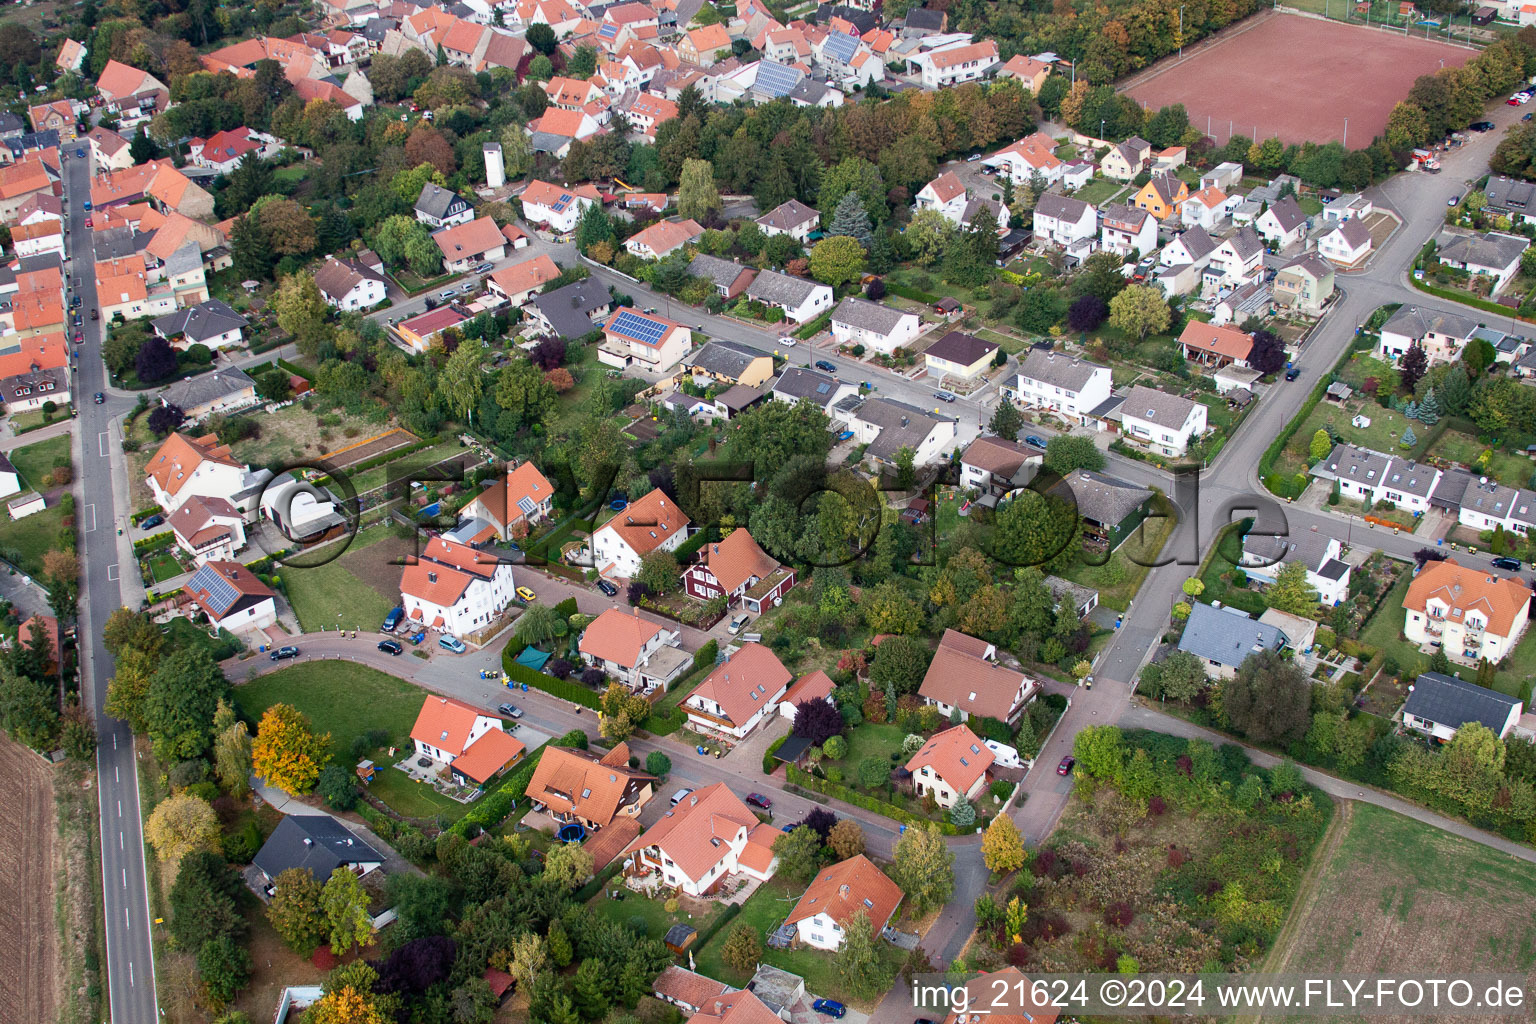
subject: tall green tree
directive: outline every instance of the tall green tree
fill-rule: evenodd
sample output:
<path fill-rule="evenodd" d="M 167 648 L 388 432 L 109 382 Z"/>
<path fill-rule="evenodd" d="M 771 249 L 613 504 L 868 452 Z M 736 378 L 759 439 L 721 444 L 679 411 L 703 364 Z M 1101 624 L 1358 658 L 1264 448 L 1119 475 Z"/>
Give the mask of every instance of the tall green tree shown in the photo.
<path fill-rule="evenodd" d="M 375 931 L 368 908 L 369 899 L 356 875 L 346 865 L 336 868 L 323 886 L 321 901 L 328 928 L 328 938 L 331 950 L 336 955 L 344 954 L 354 947 L 362 948 L 371 942 Z"/>
<path fill-rule="evenodd" d="M 207 751 L 212 738 L 212 724 L 220 699 L 227 697 L 229 692 L 227 680 L 204 646 L 179 649 L 162 660 L 150 679 L 143 706 L 146 731 L 154 744 L 156 756 L 167 764 L 202 756 Z"/>
<path fill-rule="evenodd" d="M 954 891 L 954 854 L 946 845 L 936 825 L 929 824 L 909 826 L 898 841 L 895 849 L 891 877 L 903 891 L 913 912 L 919 914 L 948 902 Z"/>
<path fill-rule="evenodd" d="M 719 213 L 724 207 L 714 181 L 713 167 L 709 161 L 689 158 L 683 162 L 678 191 L 678 208 L 681 216 L 699 221 L 706 221 Z"/>

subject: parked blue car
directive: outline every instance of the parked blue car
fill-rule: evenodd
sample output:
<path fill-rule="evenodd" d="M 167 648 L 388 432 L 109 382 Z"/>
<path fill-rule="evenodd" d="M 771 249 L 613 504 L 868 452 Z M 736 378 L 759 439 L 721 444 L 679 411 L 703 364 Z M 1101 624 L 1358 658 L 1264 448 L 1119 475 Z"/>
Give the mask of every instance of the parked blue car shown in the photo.
<path fill-rule="evenodd" d="M 841 1003 L 834 1000 L 822 998 L 814 1001 L 811 1007 L 814 1011 L 836 1019 L 842 1018 L 846 1012 L 846 1007 Z"/>

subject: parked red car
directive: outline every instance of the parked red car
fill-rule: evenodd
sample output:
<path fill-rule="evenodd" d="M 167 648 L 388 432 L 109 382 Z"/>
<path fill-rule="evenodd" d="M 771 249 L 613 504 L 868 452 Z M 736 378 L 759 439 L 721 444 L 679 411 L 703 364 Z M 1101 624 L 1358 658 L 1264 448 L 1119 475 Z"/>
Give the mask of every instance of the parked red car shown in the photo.
<path fill-rule="evenodd" d="M 1060 762 L 1057 769 L 1057 774 L 1061 776 L 1070 775 L 1075 765 L 1075 758 L 1071 755 L 1067 755 Z"/>

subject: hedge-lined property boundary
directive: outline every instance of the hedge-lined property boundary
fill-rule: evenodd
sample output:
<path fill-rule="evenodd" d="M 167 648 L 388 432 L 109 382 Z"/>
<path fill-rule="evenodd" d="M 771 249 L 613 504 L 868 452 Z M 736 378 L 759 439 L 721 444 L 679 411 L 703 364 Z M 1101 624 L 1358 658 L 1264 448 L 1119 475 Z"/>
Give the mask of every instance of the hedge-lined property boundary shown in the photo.
<path fill-rule="evenodd" d="M 930 306 L 935 305 L 940 301 L 942 297 L 913 287 L 886 282 L 886 292 L 896 296 L 923 303 Z"/>
<path fill-rule="evenodd" d="M 786 765 L 787 781 L 808 790 L 852 804 L 861 808 L 893 819 L 909 826 L 937 825 L 942 834 L 959 835 L 963 831 L 949 822 L 936 822 L 922 816 L 914 814 L 887 801 L 880 800 L 852 790 L 845 786 L 817 778 L 794 765 Z"/>
<path fill-rule="evenodd" d="M 462 817 L 451 825 L 447 831 L 468 838 L 473 827 L 483 831 L 494 827 L 507 817 L 526 793 L 543 752 L 551 745 L 586 748 L 587 735 L 579 730 L 574 730 L 540 746 L 495 789 L 484 796 Z"/>

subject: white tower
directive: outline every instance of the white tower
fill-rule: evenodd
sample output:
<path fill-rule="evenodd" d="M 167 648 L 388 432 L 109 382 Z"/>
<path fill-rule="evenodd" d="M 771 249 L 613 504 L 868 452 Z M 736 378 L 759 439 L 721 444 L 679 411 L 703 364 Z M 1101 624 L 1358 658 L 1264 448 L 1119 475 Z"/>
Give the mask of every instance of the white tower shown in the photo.
<path fill-rule="evenodd" d="M 488 188 L 493 189 L 502 187 L 505 183 L 505 175 L 502 148 L 501 144 L 493 142 L 484 144 L 483 152 Z"/>

